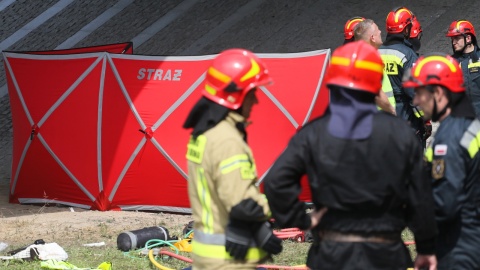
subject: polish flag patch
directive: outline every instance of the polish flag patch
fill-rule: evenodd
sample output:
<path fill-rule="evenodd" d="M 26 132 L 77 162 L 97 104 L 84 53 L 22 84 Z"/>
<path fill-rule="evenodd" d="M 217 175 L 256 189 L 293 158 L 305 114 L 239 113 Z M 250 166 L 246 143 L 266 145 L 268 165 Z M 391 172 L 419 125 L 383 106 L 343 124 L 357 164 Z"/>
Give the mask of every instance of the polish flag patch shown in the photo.
<path fill-rule="evenodd" d="M 443 144 L 438 144 L 440 145 L 436 145 L 434 149 L 434 155 L 437 156 L 443 156 L 447 154 L 447 145 Z"/>

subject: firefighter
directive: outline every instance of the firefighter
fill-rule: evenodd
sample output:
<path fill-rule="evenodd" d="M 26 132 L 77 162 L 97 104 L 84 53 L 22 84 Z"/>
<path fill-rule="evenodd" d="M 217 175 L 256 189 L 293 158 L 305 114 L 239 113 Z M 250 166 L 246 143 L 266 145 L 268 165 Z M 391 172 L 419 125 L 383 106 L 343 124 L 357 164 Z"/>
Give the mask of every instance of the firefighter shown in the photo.
<path fill-rule="evenodd" d="M 342 44 L 346 44 L 355 40 L 354 37 L 354 29 L 357 24 L 365 20 L 365 18 L 357 16 L 356 16 L 354 17 L 353 17 L 348 20 L 347 21 L 344 26 L 344 43 Z"/>
<path fill-rule="evenodd" d="M 183 127 L 192 129 L 191 137 L 187 146 L 188 176 L 188 192 L 193 215 L 195 236 L 192 243 L 193 269 L 255 269 L 257 264 L 268 258 L 269 253 L 278 254 L 282 249 L 281 240 L 274 235 L 267 220 L 271 217 L 267 201 L 256 185 L 257 175 L 255 163 L 252 152 L 247 143 L 246 124 L 253 106 L 258 102 L 256 95 L 257 88 L 269 84 L 272 80 L 264 63 L 251 52 L 243 49 L 230 49 L 220 53 L 212 62 L 206 73 L 202 96 L 190 112 Z"/>
<path fill-rule="evenodd" d="M 480 245 L 480 202 L 480 121 L 476 117 L 474 109 L 465 92 L 464 77 L 457 61 L 450 56 L 430 55 L 419 59 L 405 79 L 404 87 L 415 87 L 415 93 L 414 103 L 422 108 L 427 119 L 440 122 L 440 126 L 425 153 L 426 167 L 426 172 L 432 185 L 437 225 L 439 232 L 437 239 L 436 252 L 438 260 L 438 269 L 460 269 L 467 270 L 480 269 L 480 259 L 479 255 Z"/>
<path fill-rule="evenodd" d="M 480 116 L 480 50 L 478 46 L 474 27 L 469 21 L 463 20 L 452 21 L 448 29 L 446 36 L 451 38 L 453 53 L 453 57 L 460 63 L 464 77 L 466 86 L 466 93 L 471 101 L 476 112 L 477 117 Z"/>
<path fill-rule="evenodd" d="M 372 19 L 365 19 L 356 25 L 354 32 L 354 40 L 362 40 L 368 43 L 378 49 L 383 43 L 381 36 L 381 31 Z M 376 103 L 379 108 L 396 116 L 396 112 L 395 108 L 396 104 L 395 98 L 393 94 L 393 90 L 390 82 L 384 71 L 384 74 L 382 82 L 382 90 L 376 98 Z"/>
<path fill-rule="evenodd" d="M 376 110 L 374 99 L 380 90 L 383 73 L 383 63 L 377 49 L 362 41 L 356 41 L 343 46 L 334 51 L 326 76 L 325 81 L 330 90 L 331 101 L 326 114 L 305 125 L 290 141 L 287 147 L 275 162 L 264 179 L 265 191 L 273 216 L 280 227 L 311 228 L 311 220 L 305 210 L 305 204 L 298 199 L 301 188 L 300 180 L 306 173 L 311 190 L 311 198 L 316 210 L 328 208 L 313 233 L 316 238 L 308 253 L 307 266 L 313 269 L 399 269 L 404 270 L 412 264 L 410 255 L 401 238 L 401 233 L 407 225 L 414 233 L 418 255 L 414 266 L 435 269 L 434 242 L 436 231 L 430 182 L 422 176 L 422 151 L 417 140 L 406 122 L 385 112 Z"/>
<path fill-rule="evenodd" d="M 413 16 L 412 12 L 405 7 L 401 7 L 395 9 L 388 13 L 386 20 L 387 35 L 384 44 L 380 47 L 379 51 L 382 57 L 384 63 L 384 67 L 392 86 L 396 102 L 396 109 L 397 115 L 409 122 L 421 144 L 425 147 L 425 124 L 422 118 L 422 112 L 413 106 L 412 102 L 414 94 L 414 89 L 402 88 L 402 78 L 405 70 L 411 68 L 413 63 L 419 58 L 413 48 L 412 44 L 408 41 L 411 32 Z"/>

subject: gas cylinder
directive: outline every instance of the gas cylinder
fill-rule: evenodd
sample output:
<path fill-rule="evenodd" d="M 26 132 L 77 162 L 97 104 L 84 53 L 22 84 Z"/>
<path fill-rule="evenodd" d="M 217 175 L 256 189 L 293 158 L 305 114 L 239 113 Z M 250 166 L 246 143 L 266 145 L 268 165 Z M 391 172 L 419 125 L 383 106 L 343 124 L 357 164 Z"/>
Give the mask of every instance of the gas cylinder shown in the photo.
<path fill-rule="evenodd" d="M 123 232 L 118 235 L 117 240 L 117 246 L 119 250 L 126 251 L 145 247 L 146 242 L 153 239 L 157 239 L 166 241 L 170 239 L 168 230 L 164 227 L 160 226 L 154 226 L 152 227 L 146 227 L 142 229 L 130 231 Z"/>

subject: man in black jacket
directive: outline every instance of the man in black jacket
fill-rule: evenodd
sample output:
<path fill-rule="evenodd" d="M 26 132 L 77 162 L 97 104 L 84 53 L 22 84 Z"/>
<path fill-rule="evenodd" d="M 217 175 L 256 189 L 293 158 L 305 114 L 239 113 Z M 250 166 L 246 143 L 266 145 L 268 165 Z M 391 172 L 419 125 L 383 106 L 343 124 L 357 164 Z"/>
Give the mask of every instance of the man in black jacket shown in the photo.
<path fill-rule="evenodd" d="M 274 164 L 264 180 L 265 190 L 273 216 L 279 226 L 305 229 L 312 227 L 311 220 L 305 210 L 305 204 L 297 199 L 301 190 L 300 179 L 307 174 L 312 194 L 312 201 L 316 209 L 328 209 L 313 232 L 316 238 L 308 254 L 307 266 L 313 269 L 405 269 L 413 264 L 410 255 L 401 238 L 401 233 L 407 225 L 414 233 L 418 255 L 414 266 L 435 269 L 434 242 L 436 231 L 430 182 L 422 177 L 422 152 L 417 139 L 405 121 L 377 109 L 374 100 L 382 86 L 383 64 L 377 49 L 362 41 L 357 41 L 340 47 L 333 53 L 325 81 L 330 90 L 331 102 L 325 115 L 304 126 L 291 140 L 285 150 Z"/>
<path fill-rule="evenodd" d="M 437 241 L 436 254 L 438 258 L 438 269 L 458 269 L 467 270 L 480 269 L 480 214 L 480 121 L 476 118 L 474 109 L 467 97 L 464 84 L 464 77 L 457 61 L 449 56 L 430 55 L 426 57 L 420 57 L 417 63 L 404 80 L 404 87 L 414 87 L 416 92 L 414 102 L 424 110 L 426 118 L 435 121 L 439 121 L 440 125 L 430 145 L 425 152 L 426 172 L 432 184 L 437 224 L 439 231 Z"/>

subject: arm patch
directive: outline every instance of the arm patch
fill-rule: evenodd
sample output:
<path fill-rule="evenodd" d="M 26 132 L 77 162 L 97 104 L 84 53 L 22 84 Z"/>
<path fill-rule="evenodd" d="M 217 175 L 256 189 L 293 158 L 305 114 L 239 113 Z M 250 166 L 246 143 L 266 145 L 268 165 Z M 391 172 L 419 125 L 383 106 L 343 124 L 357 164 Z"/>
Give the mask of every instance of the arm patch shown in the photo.
<path fill-rule="evenodd" d="M 207 139 L 204 135 L 200 135 L 195 139 L 191 137 L 187 146 L 187 151 L 186 155 L 186 159 L 199 164 L 202 162 L 206 144 L 207 140 Z"/>

